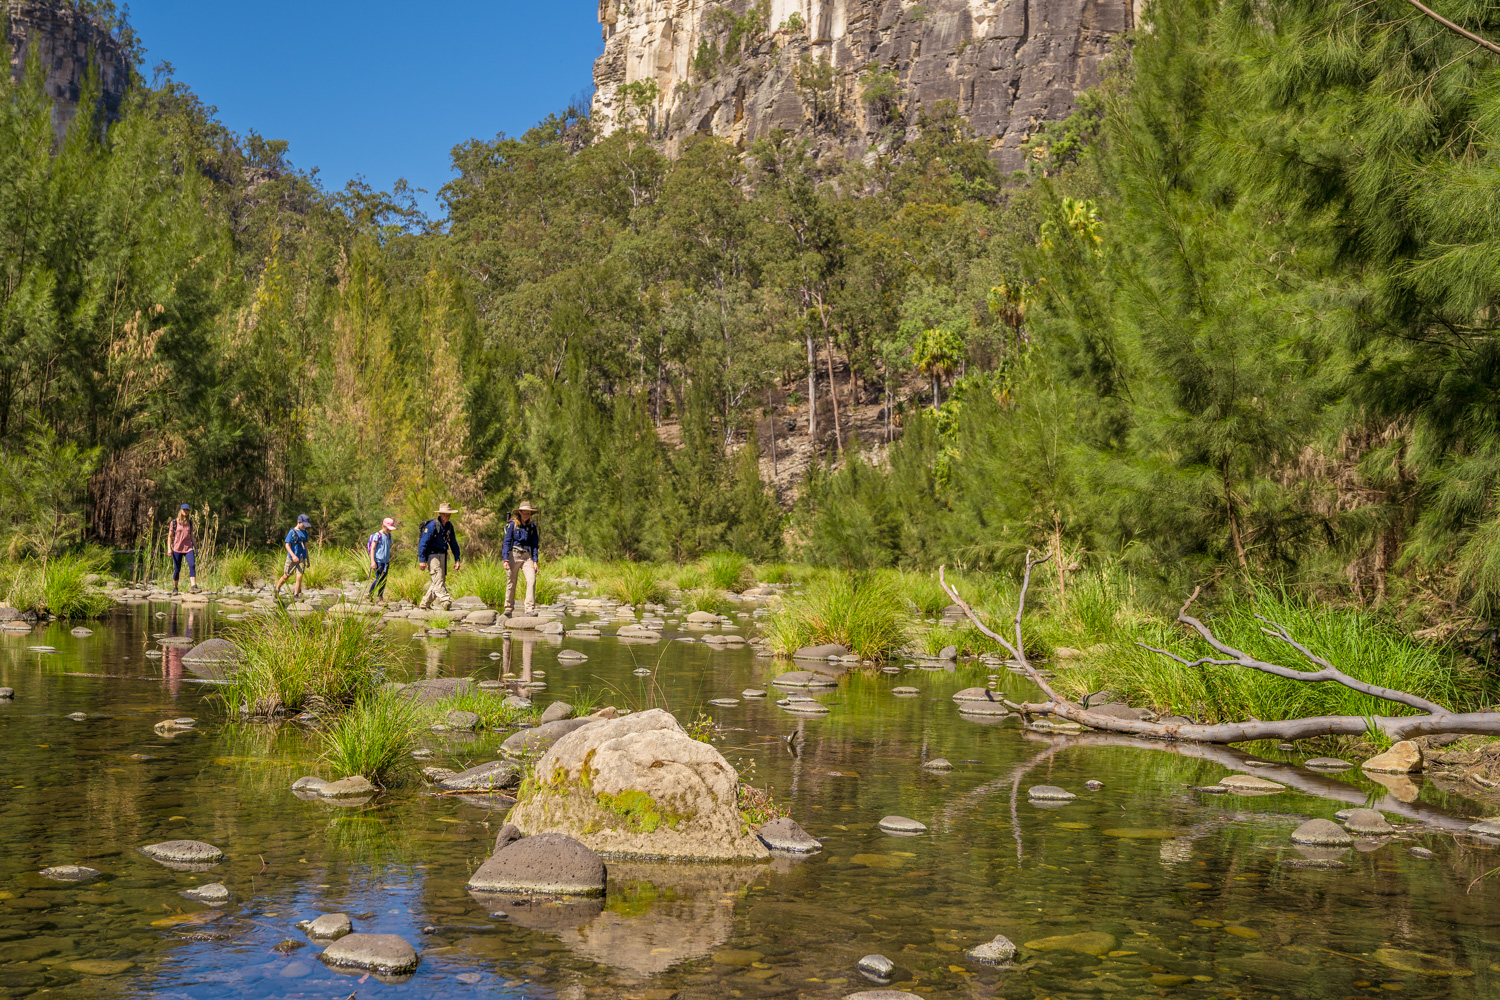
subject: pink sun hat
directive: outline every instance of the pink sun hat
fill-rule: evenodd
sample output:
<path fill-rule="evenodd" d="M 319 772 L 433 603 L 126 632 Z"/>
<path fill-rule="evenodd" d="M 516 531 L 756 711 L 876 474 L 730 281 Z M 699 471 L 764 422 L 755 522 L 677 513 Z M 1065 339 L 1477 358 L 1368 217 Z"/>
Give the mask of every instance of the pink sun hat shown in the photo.
<path fill-rule="evenodd" d="M 396 527 L 396 522 L 394 518 L 386 517 L 382 523 L 384 528 L 393 529 Z"/>

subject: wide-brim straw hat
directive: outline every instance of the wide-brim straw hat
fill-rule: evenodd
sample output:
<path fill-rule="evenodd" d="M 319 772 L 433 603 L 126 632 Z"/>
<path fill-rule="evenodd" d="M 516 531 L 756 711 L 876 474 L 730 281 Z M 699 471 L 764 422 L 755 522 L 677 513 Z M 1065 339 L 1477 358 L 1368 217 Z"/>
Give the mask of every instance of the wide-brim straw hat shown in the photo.
<path fill-rule="evenodd" d="M 459 512 L 459 510 L 453 507 L 448 503 L 444 501 L 436 511 L 437 514 L 455 514 Z"/>
<path fill-rule="evenodd" d="M 512 512 L 517 515 L 523 512 L 534 514 L 539 513 L 538 509 L 534 507 L 528 501 L 524 501 Z"/>

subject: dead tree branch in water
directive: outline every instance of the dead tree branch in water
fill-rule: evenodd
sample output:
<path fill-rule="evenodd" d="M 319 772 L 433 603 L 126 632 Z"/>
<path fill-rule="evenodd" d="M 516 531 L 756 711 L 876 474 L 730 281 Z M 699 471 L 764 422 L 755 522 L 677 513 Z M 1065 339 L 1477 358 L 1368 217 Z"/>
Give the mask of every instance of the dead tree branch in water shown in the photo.
<path fill-rule="evenodd" d="M 1449 733 L 1500 735 L 1500 712 L 1455 713 L 1438 704 L 1403 691 L 1371 685 L 1351 677 L 1295 640 L 1286 628 L 1261 617 L 1266 634 L 1285 642 L 1320 668 L 1313 671 L 1299 670 L 1259 660 L 1219 640 L 1203 622 L 1187 613 L 1200 591 L 1195 590 L 1179 611 L 1177 621 L 1192 628 L 1222 656 L 1187 660 L 1167 651 L 1140 644 L 1143 648 L 1170 658 L 1190 669 L 1205 665 L 1240 666 L 1299 682 L 1334 682 L 1361 693 L 1422 711 L 1421 715 L 1395 716 L 1317 716 L 1292 719 L 1211 724 L 1169 724 L 1111 717 L 1087 710 L 1062 697 L 1030 662 L 1024 647 L 1022 622 L 1032 569 L 1049 557 L 1034 558 L 1029 550 L 1014 625 L 1014 643 L 990 629 L 946 580 L 944 567 L 940 567 L 939 578 L 944 591 L 982 633 L 1001 644 L 1049 700 L 1041 703 L 1003 703 L 1024 715 L 1050 715 L 1094 729 L 1160 739 L 1221 743 L 1234 743 L 1261 740 L 1297 740 L 1329 735 L 1362 736 L 1375 729 L 1394 740 Z"/>

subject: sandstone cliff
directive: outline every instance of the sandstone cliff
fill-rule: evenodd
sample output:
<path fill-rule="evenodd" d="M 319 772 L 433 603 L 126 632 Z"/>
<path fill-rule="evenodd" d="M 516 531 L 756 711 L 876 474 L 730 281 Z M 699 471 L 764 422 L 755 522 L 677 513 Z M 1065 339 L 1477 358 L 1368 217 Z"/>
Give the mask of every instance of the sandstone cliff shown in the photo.
<path fill-rule="evenodd" d="M 1021 166 L 1019 147 L 1041 123 L 1068 115 L 1079 92 L 1095 84 L 1112 37 L 1134 26 L 1141 0 L 614 0 L 599 0 L 606 47 L 595 68 L 594 120 L 606 134 L 630 116 L 644 121 L 671 153 L 692 133 L 707 132 L 745 144 L 778 129 L 814 138 L 823 149 L 857 157 L 899 145 L 921 112 L 944 100 L 954 100 L 977 134 L 991 140 L 994 160 L 1005 170 Z"/>
<path fill-rule="evenodd" d="M 5 0 L 0 9 L 7 23 L 11 74 L 14 79 L 21 76 L 31 55 L 35 53 L 46 76 L 45 90 L 56 104 L 56 125 L 60 135 L 76 112 L 90 64 L 97 68 L 106 114 L 114 114 L 128 87 L 130 67 L 129 57 L 124 47 L 107 29 L 69 3 L 52 0 Z"/>

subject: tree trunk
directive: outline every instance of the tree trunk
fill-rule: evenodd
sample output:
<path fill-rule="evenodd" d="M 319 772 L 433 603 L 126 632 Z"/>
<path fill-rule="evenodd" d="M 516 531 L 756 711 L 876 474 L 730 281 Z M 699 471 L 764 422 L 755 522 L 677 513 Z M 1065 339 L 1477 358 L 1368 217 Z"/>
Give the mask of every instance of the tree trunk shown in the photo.
<path fill-rule="evenodd" d="M 807 358 L 809 371 L 808 378 L 808 425 L 810 441 L 813 456 L 817 454 L 816 387 L 816 364 L 814 340 L 812 332 L 809 328 L 806 335 Z"/>
<path fill-rule="evenodd" d="M 825 325 L 825 341 L 827 353 L 827 363 L 830 385 L 830 395 L 832 403 L 833 418 L 838 452 L 842 455 L 843 449 L 841 425 L 833 366 L 833 347 L 830 336 Z"/>
<path fill-rule="evenodd" d="M 1063 553 L 1060 514 L 1054 509 L 1054 527 L 1052 548 L 1055 555 L 1057 576 L 1060 613 L 1066 614 L 1066 568 Z"/>
<path fill-rule="evenodd" d="M 1248 573 L 1248 560 L 1243 541 L 1229 473 L 1229 457 L 1224 456 L 1221 468 L 1224 492 L 1232 542 L 1240 568 L 1243 573 Z"/>

